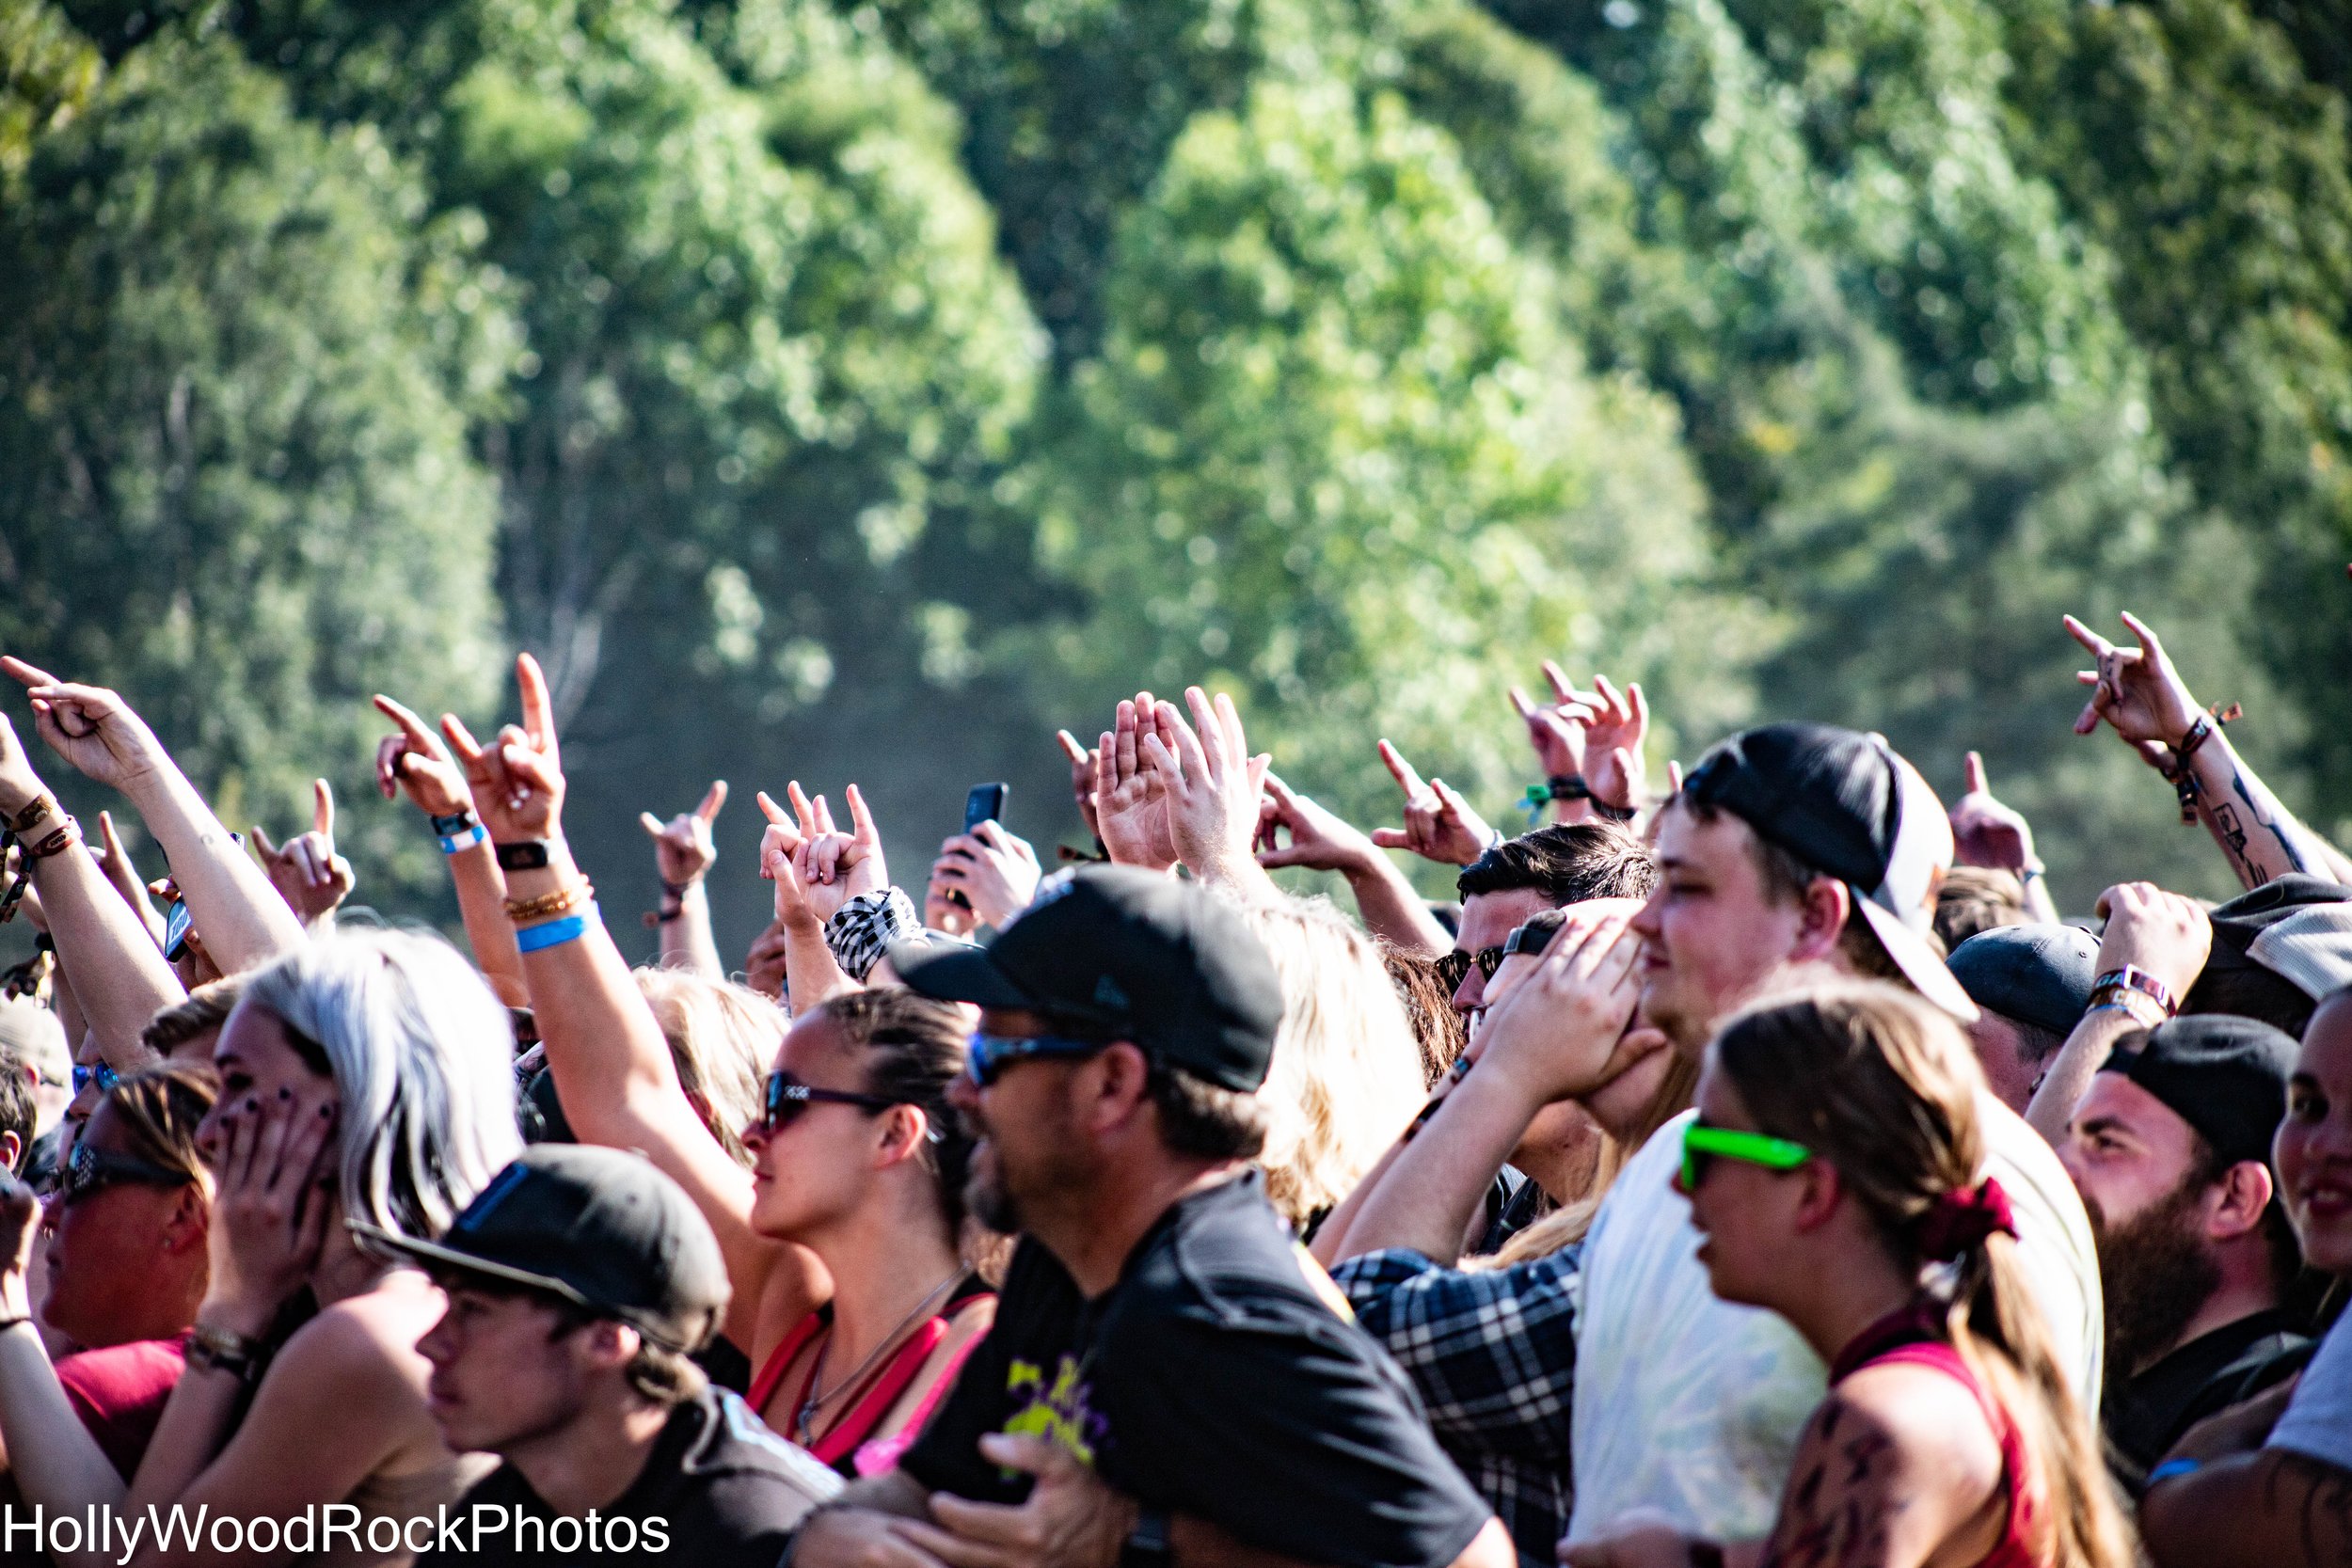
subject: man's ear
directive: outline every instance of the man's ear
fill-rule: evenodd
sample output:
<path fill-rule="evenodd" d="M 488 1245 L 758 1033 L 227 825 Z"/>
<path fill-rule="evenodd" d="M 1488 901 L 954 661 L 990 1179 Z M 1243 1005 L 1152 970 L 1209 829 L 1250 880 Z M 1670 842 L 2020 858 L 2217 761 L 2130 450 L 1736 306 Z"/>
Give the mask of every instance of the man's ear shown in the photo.
<path fill-rule="evenodd" d="M 177 1191 L 177 1199 L 165 1223 L 163 1233 L 163 1250 L 167 1254 L 179 1254 L 193 1250 L 201 1254 L 206 1249 L 210 1221 L 210 1199 L 200 1183 L 193 1181 L 183 1184 Z"/>
<path fill-rule="evenodd" d="M 1149 1101 L 1150 1062 L 1139 1047 L 1120 1040 L 1087 1060 L 1079 1079 L 1086 1085 L 1087 1103 L 1080 1107 L 1082 1117 L 1098 1132 L 1110 1132 L 1124 1127 Z"/>
<path fill-rule="evenodd" d="M 2217 1242 L 2231 1240 L 2255 1231 L 2275 1194 L 2275 1183 L 2266 1164 L 2256 1161 L 2240 1161 L 2229 1166 L 2216 1184 L 2216 1199 L 2205 1223 L 2206 1239 Z"/>
<path fill-rule="evenodd" d="M 643 1342 L 638 1330 L 631 1325 L 610 1319 L 596 1319 L 583 1325 L 575 1336 L 583 1355 L 590 1365 L 600 1370 L 617 1370 L 627 1366 L 636 1355 Z"/>
<path fill-rule="evenodd" d="M 1851 911 L 1852 893 L 1845 882 L 1830 877 L 1816 877 L 1801 895 L 1802 917 L 1795 948 L 1789 955 L 1791 961 L 1813 962 L 1828 961 L 1833 958 Z"/>

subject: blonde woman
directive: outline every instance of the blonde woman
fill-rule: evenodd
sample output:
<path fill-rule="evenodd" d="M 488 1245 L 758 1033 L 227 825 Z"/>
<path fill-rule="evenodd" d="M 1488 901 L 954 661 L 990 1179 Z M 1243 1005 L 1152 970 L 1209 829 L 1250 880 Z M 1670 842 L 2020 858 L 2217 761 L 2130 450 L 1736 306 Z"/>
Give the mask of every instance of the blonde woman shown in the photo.
<path fill-rule="evenodd" d="M 1409 1123 L 1424 1100 L 1422 1053 L 1375 943 L 1326 902 L 1270 894 L 1234 905 L 1269 954 L 1281 981 L 1285 1006 L 1267 1081 L 1258 1094 L 1269 1116 L 1265 1145 L 1258 1163 L 1265 1174 L 1267 1196 L 1296 1230 L 1304 1231 L 1349 1194 Z"/>
<path fill-rule="evenodd" d="M 753 1161 L 739 1134 L 762 1115 L 765 1073 L 790 1022 L 781 1006 L 749 987 L 677 969 L 638 968 L 633 975 L 667 1042 L 681 1089 L 714 1138 L 737 1163 L 748 1168 Z"/>
<path fill-rule="evenodd" d="M 1721 1298 L 1782 1316 L 1830 1367 L 1830 1391 L 1805 1428 L 1773 1528 L 1762 1543 L 1697 1543 L 1662 1525 L 1634 1525 L 1565 1552 L 1571 1568 L 1666 1568 L 1699 1561 L 1740 1564 L 1867 1560 L 1882 1568 L 2127 1568 L 2135 1549 L 2104 1469 L 2098 1438 L 2058 1362 L 2020 1259 L 2006 1195 L 1983 1167 L 1982 1072 L 1952 1022 L 1890 987 L 1852 986 L 1756 1006 L 1735 1017 L 1709 1046 L 1676 1187 L 1689 1197 L 1712 1288 Z"/>

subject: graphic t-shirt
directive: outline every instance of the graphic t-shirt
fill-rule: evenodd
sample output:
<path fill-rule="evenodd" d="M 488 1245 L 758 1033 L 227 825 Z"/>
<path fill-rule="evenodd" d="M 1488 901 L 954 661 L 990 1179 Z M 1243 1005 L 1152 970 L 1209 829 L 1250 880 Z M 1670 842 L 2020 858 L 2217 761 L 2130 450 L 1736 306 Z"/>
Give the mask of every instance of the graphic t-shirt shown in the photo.
<path fill-rule="evenodd" d="M 1804 1422 L 1826 1392 L 1826 1369 L 1793 1329 L 1772 1313 L 1721 1301 L 1712 1292 L 1687 1200 L 1672 1189 L 1684 1128 L 1696 1114 L 1688 1111 L 1657 1132 L 1627 1164 L 1602 1204 L 1587 1239 L 1580 1288 L 1571 1433 L 1575 1499 L 1569 1540 L 1590 1540 L 1624 1513 L 1642 1507 L 1661 1512 L 1684 1530 L 1719 1540 L 1756 1538 L 1770 1529 Z M 2027 1282 L 2049 1327 L 2058 1361 L 2090 1406 L 2099 1386 L 2103 1307 L 2088 1216 L 2054 1153 L 2023 1119 L 1985 1093 L 1977 1101 L 1989 1148 L 1985 1168 L 2010 1195 Z"/>
<path fill-rule="evenodd" d="M 1024 1239 L 1002 1288 L 994 1328 L 967 1363 L 955 1392 L 899 1465 L 925 1487 L 1007 1504 L 1025 1497 L 1028 1478 L 1001 1471 L 977 1452 L 977 1438 L 994 1431 L 1036 1434 L 1061 1444 L 1146 1507 L 1206 1519 L 1248 1545 L 1341 1568 L 1441 1568 L 1460 1554 L 1491 1514 L 1433 1438 L 1411 1386 L 1386 1354 L 1344 1317 L 1344 1301 L 1295 1245 L 1253 1172 L 1175 1204 L 1138 1243 L 1111 1291 L 1089 1303 L 1056 1259 L 1035 1241 Z"/>
<path fill-rule="evenodd" d="M 487 1568 L 600 1560 L 622 1564 L 660 1560 L 693 1563 L 698 1568 L 773 1568 L 802 1517 L 844 1484 L 827 1466 L 771 1433 L 734 1394 L 714 1388 L 675 1408 L 634 1482 L 608 1507 L 594 1511 L 594 1519 L 560 1516 L 510 1465 L 501 1465 L 446 1511 L 465 1538 L 455 1546 L 437 1545 L 416 1558 L 417 1566 Z M 478 1544 L 470 1532 L 478 1524 L 485 1530 Z"/>

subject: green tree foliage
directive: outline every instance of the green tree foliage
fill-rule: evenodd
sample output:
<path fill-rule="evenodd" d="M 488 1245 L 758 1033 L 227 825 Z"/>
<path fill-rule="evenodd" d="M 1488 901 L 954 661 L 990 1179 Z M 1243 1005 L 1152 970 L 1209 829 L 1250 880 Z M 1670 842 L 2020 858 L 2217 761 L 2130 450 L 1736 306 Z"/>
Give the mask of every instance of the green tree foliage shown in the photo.
<path fill-rule="evenodd" d="M 69 121 L 98 84 L 102 63 L 98 51 L 76 32 L 47 0 L 0 0 L 0 180 L 20 174 L 37 137 Z"/>
<path fill-rule="evenodd" d="M 0 277 L 8 279 L 0 341 L 0 645 L 61 671 L 121 685 L 230 814 L 306 815 L 312 772 L 351 777 L 369 750 L 367 695 L 390 687 L 430 702 L 476 701 L 496 671 L 490 548 L 496 491 L 466 450 L 466 424 L 507 333 L 498 296 L 466 261 L 467 223 L 427 221 L 423 196 L 372 129 L 326 134 L 289 117 L 282 88 L 221 40 L 168 38 L 119 69 L 75 119 L 40 138 L 0 206 Z M 379 814 L 362 808 L 347 832 L 381 879 L 396 865 Z"/>

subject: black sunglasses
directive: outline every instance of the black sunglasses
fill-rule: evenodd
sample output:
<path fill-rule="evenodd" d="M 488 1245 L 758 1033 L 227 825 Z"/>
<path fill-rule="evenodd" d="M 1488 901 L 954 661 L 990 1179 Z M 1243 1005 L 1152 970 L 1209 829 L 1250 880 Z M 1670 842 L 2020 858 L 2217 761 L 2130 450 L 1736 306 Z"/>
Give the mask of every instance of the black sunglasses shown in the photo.
<path fill-rule="evenodd" d="M 60 1206 L 72 1206 L 110 1183 L 126 1182 L 167 1187 L 180 1186 L 195 1180 L 191 1173 L 175 1170 L 135 1156 L 98 1149 L 86 1143 L 77 1144 L 56 1180 L 56 1199 Z"/>
<path fill-rule="evenodd" d="M 1475 963 L 1486 979 L 1491 980 L 1508 953 L 1504 946 L 1495 946 L 1480 950 L 1474 954 L 1457 949 L 1444 955 L 1436 961 L 1437 974 L 1450 994 L 1460 987 L 1471 965 Z"/>
<path fill-rule="evenodd" d="M 779 1069 L 767 1077 L 762 1114 L 756 1125 L 763 1134 L 771 1135 L 796 1122 L 814 1104 L 847 1104 L 876 1114 L 908 1102 L 860 1093 L 821 1088 L 803 1084 Z"/>

